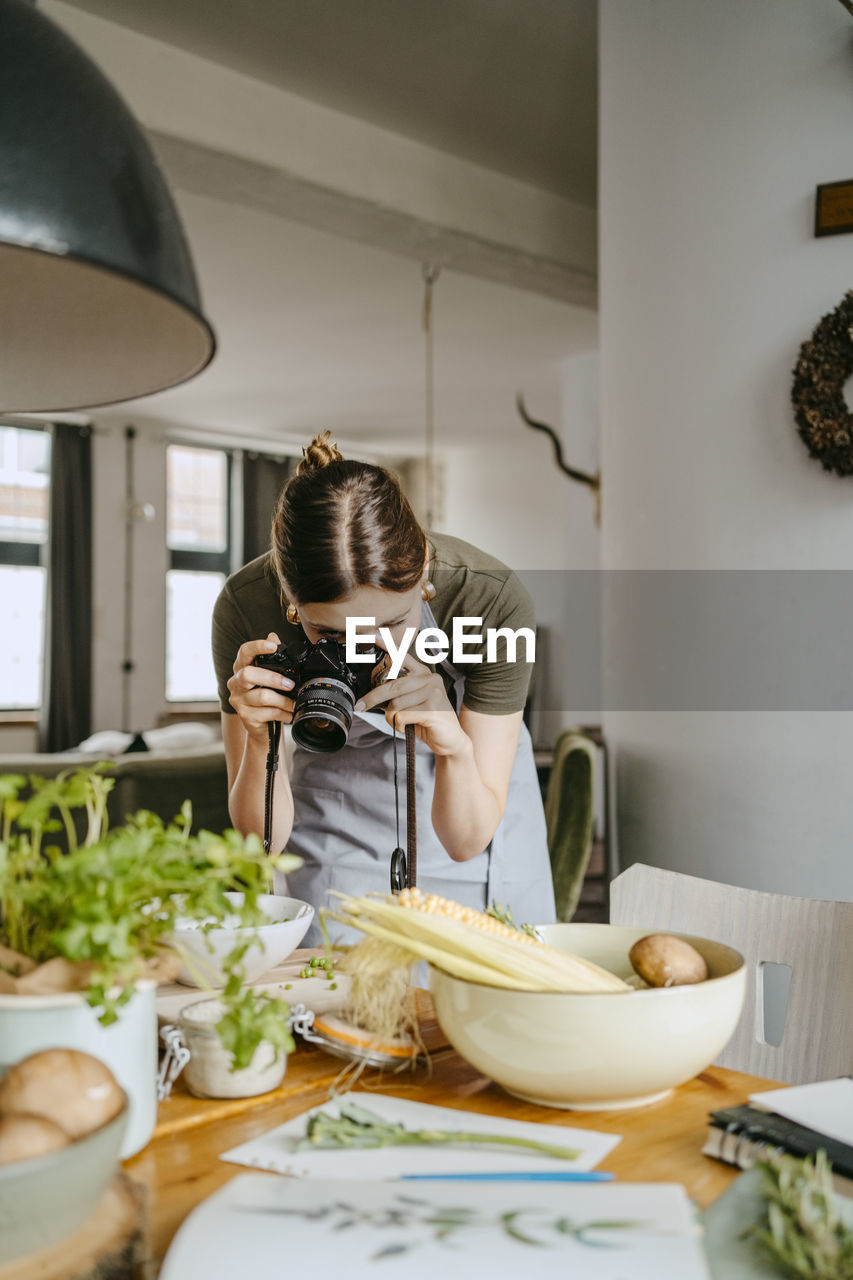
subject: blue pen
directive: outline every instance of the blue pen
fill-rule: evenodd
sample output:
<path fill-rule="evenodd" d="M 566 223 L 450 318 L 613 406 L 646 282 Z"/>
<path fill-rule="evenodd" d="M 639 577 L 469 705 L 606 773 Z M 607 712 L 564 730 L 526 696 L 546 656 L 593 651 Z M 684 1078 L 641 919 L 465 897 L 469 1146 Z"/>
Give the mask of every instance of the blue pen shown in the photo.
<path fill-rule="evenodd" d="M 401 1174 L 401 1180 L 441 1180 L 495 1182 L 517 1182 L 521 1181 L 544 1182 L 600 1182 L 612 1180 L 615 1174 L 604 1171 L 535 1171 L 526 1172 L 504 1171 L 500 1172 L 429 1174 Z"/>

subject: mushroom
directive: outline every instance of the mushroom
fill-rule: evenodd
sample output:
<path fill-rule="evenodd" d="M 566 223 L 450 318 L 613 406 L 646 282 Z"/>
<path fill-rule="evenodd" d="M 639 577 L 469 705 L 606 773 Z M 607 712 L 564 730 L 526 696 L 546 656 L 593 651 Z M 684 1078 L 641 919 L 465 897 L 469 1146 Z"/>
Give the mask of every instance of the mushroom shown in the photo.
<path fill-rule="evenodd" d="M 45 1117 L 60 1126 L 72 1140 L 84 1136 L 105 1124 L 120 1112 L 125 1102 L 125 1096 L 108 1067 L 92 1055 L 74 1049 L 51 1049 L 32 1054 L 12 1066 L 0 1082 L 0 1115 L 23 1114 Z"/>
<path fill-rule="evenodd" d="M 629 958 L 634 969 L 645 982 L 654 987 L 694 984 L 706 980 L 709 976 L 708 966 L 703 956 L 688 942 L 669 934 L 652 934 L 639 939 L 630 949 Z"/>
<path fill-rule="evenodd" d="M 43 1116 L 23 1113 L 0 1115 L 0 1165 L 31 1159 L 53 1152 L 69 1145 L 70 1139 L 59 1125 Z"/>

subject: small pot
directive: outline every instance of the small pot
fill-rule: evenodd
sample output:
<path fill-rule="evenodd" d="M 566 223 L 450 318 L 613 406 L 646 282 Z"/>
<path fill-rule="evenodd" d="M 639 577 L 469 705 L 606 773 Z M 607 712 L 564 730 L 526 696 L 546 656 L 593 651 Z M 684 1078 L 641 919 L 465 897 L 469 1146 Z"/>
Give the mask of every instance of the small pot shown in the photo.
<path fill-rule="evenodd" d="M 203 1098 L 234 1098 L 255 1096 L 276 1088 L 282 1081 L 286 1068 L 286 1054 L 267 1041 L 261 1041 L 248 1066 L 235 1071 L 231 1070 L 232 1052 L 223 1045 L 214 1027 L 226 1012 L 222 1002 L 216 999 L 205 999 L 184 1007 L 178 1019 L 178 1027 L 191 1057 L 183 1070 L 183 1077 L 190 1092 L 195 1096 Z"/>

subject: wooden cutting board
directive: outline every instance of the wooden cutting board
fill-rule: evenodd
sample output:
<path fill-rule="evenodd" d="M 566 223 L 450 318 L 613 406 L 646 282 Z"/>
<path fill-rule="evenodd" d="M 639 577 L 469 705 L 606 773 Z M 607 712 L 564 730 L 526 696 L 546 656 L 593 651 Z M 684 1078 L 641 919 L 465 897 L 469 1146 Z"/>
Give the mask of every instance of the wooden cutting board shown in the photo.
<path fill-rule="evenodd" d="M 145 1218 L 145 1190 L 125 1175 L 119 1173 L 104 1193 L 90 1217 L 72 1234 L 46 1248 L 0 1265 L 0 1280 L 142 1280 L 146 1273 L 147 1256 Z"/>

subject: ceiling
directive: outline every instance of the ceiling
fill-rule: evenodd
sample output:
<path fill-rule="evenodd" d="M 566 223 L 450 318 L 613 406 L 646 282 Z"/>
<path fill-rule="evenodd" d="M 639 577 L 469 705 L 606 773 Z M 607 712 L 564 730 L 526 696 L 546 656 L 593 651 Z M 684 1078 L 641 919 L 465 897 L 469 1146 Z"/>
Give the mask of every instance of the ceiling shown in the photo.
<path fill-rule="evenodd" d="M 136 403 L 138 409 L 185 424 L 299 444 L 330 426 L 341 439 L 392 452 L 405 447 L 407 439 L 420 439 L 424 428 L 425 349 L 422 321 L 423 282 L 419 263 L 264 214 L 201 197 L 179 195 L 179 206 L 189 229 L 201 278 L 207 281 L 205 303 L 217 326 L 220 351 L 207 371 L 186 385 Z M 435 404 L 438 439 L 447 442 L 474 435 L 522 431 L 514 406 L 516 391 L 524 390 L 532 407 L 540 395 L 547 395 L 546 412 L 554 412 L 553 385 L 566 354 L 593 349 L 596 339 L 596 314 L 527 292 L 445 271 L 434 284 Z"/>
<path fill-rule="evenodd" d="M 597 0 L 240 0 L 71 0 L 78 7 L 342 112 L 592 207 L 596 196 Z M 151 417 L 218 432 L 297 442 L 326 425 L 362 444 L 396 450 L 423 431 L 424 348 L 420 320 L 422 285 L 419 263 L 228 202 L 176 192 L 199 273 L 206 309 L 219 337 L 218 354 L 210 368 L 192 383 L 130 406 Z M 555 385 L 561 360 L 596 344 L 596 315 L 535 294 L 446 271 L 436 285 L 436 410 L 439 434 L 513 432 L 515 391 Z"/>
<path fill-rule="evenodd" d="M 597 158 L 597 0 L 238 0 L 70 0 L 80 8 L 338 110 L 589 205 L 595 205 Z"/>

